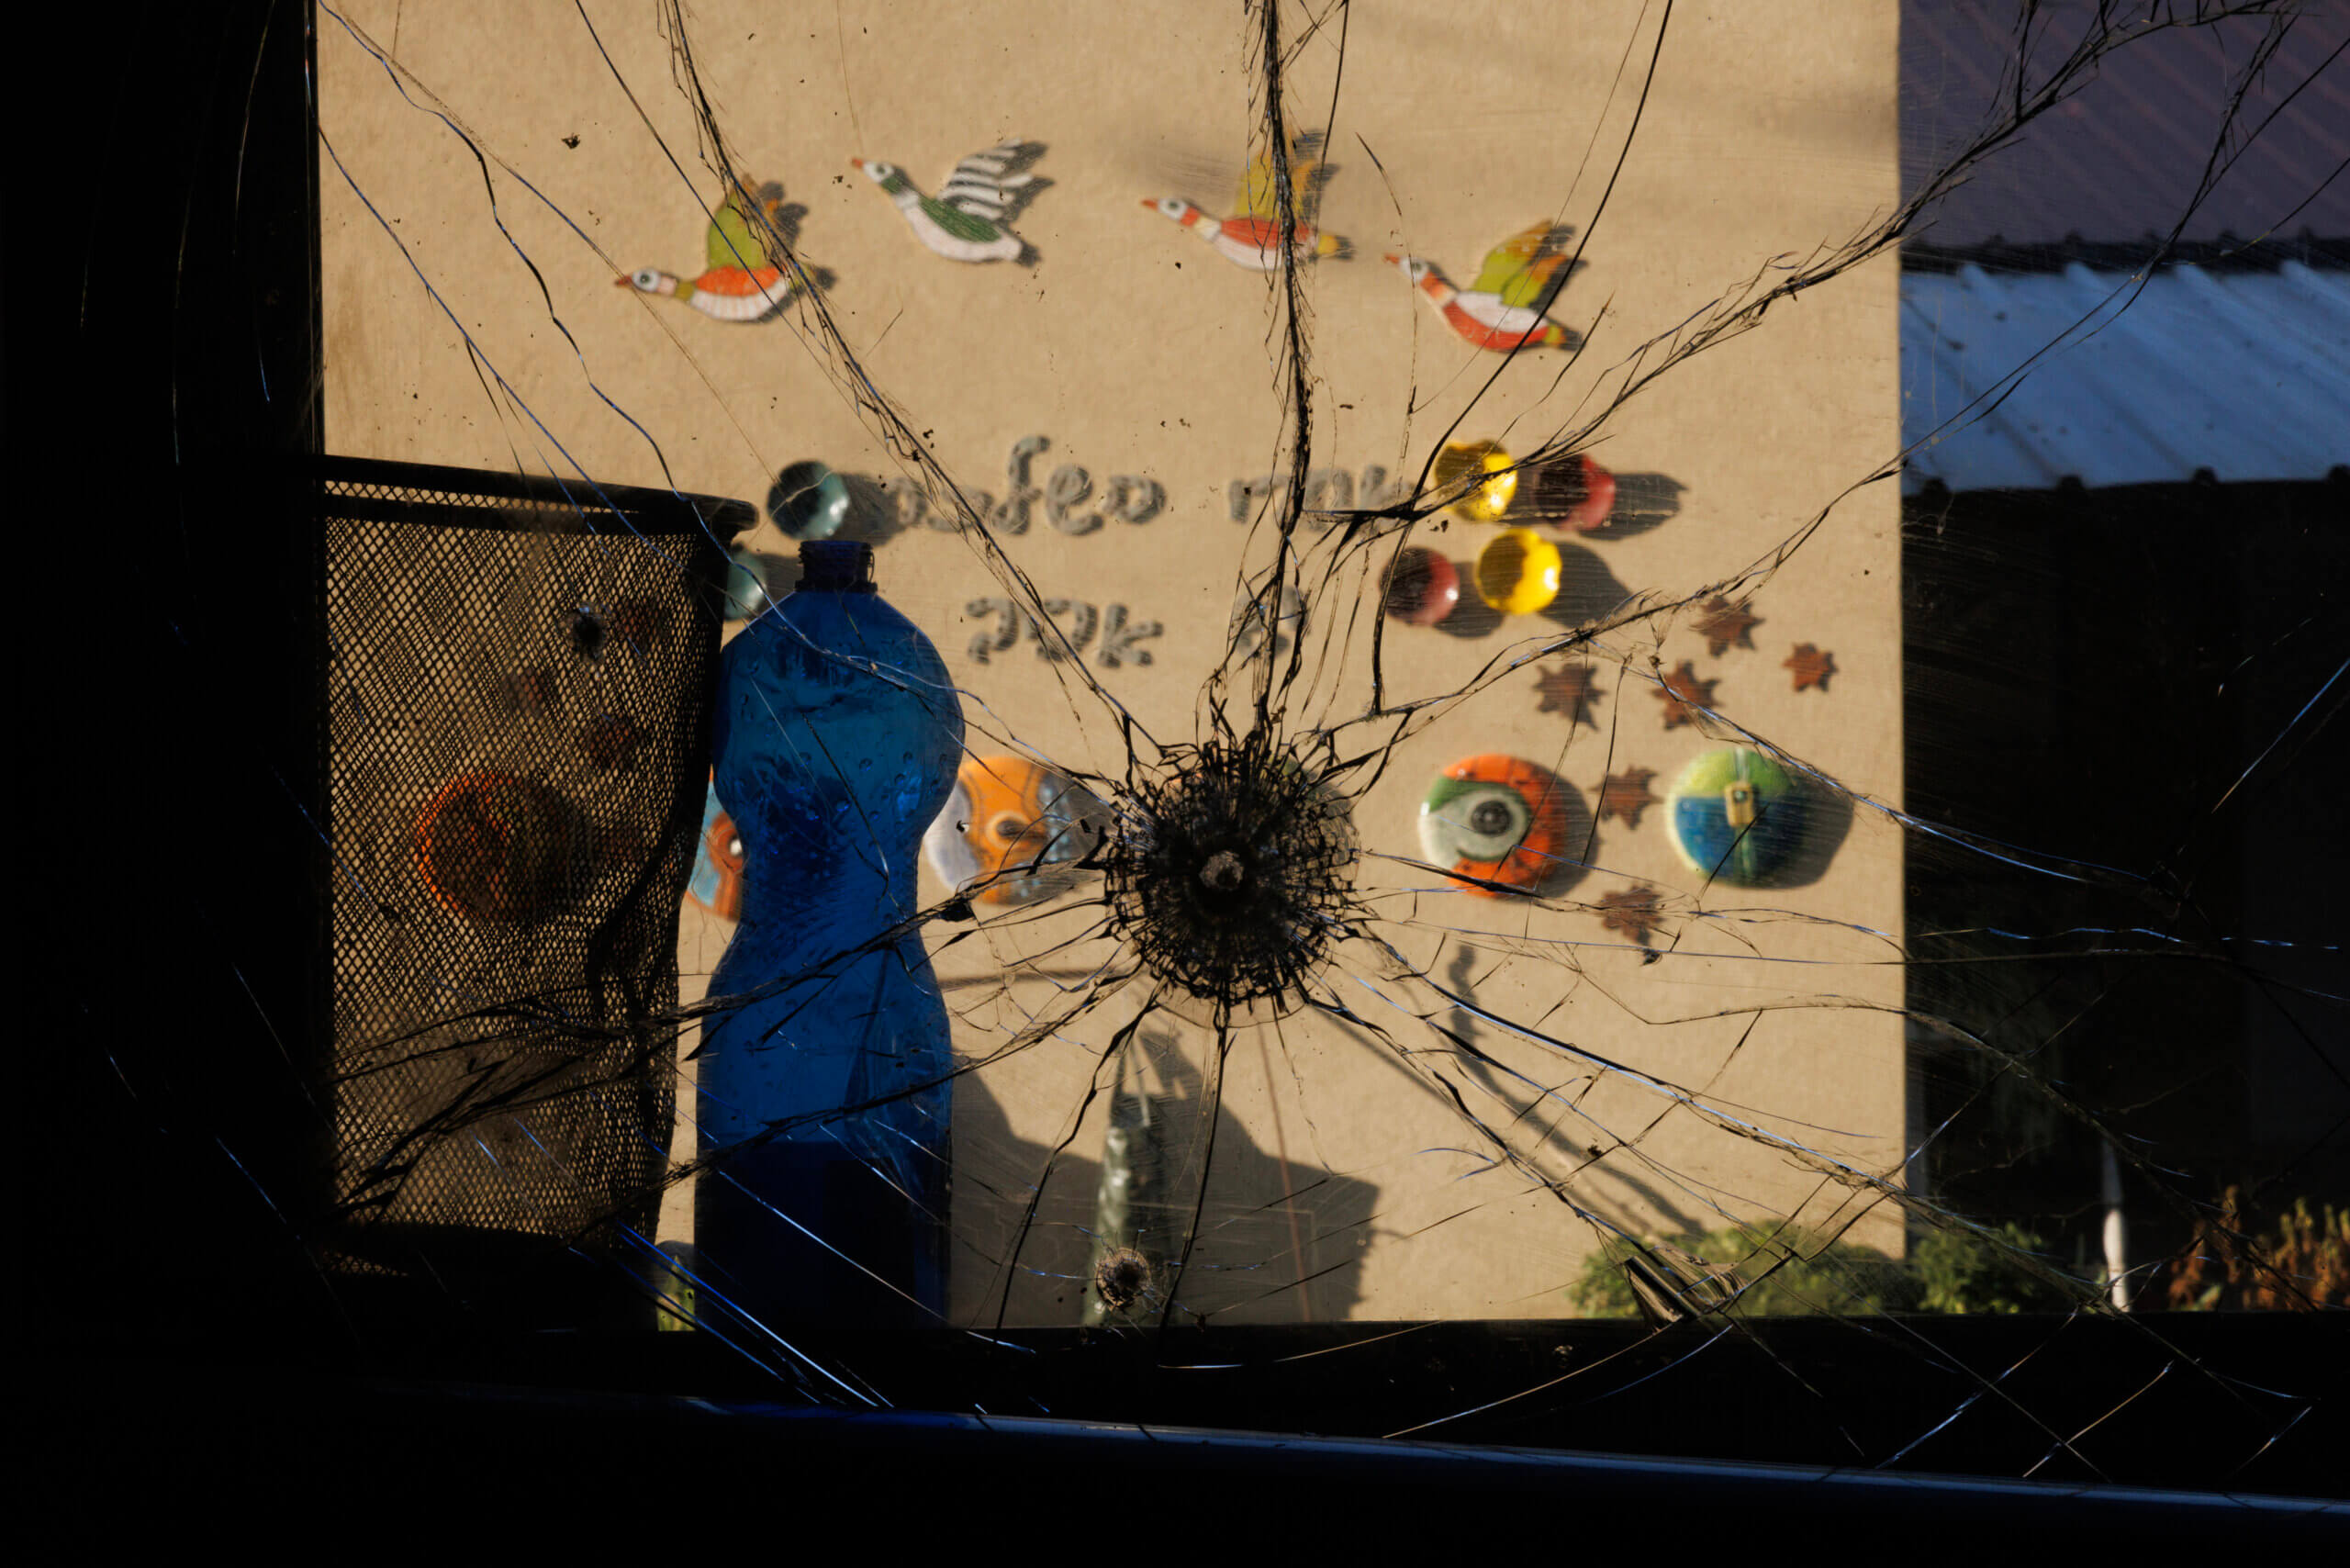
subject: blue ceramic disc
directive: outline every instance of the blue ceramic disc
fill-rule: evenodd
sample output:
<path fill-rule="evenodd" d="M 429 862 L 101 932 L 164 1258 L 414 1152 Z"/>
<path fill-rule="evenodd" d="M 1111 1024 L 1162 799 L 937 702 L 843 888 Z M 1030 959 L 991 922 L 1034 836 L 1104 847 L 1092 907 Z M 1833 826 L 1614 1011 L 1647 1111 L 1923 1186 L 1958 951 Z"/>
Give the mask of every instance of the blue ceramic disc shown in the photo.
<path fill-rule="evenodd" d="M 1806 823 L 1805 798 L 1797 779 L 1778 763 L 1754 749 L 1731 747 L 1701 755 L 1684 769 L 1666 797 L 1673 845 L 1686 866 L 1706 878 L 1744 886 L 1766 882 L 1782 870 L 1802 843 Z"/>

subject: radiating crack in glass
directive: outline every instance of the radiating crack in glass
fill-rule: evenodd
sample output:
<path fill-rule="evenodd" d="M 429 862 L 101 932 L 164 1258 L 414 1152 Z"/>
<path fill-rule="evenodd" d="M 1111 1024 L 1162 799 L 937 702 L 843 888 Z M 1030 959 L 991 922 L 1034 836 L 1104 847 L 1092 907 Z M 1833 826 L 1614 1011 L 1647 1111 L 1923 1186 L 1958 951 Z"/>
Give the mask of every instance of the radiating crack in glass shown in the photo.
<path fill-rule="evenodd" d="M 2251 29 L 2192 200 L 2127 284 L 1916 444 L 1928 445 L 1982 419 L 2039 366 L 2113 321 L 2268 120 L 2244 109 L 2269 66 L 2295 18 L 2272 4 L 2022 8 L 1991 118 L 1908 198 L 1839 239 L 1803 235 L 1681 319 L 1617 327 L 1615 307 L 1570 286 L 1551 308 L 1574 331 L 1562 354 L 1514 348 L 1411 388 L 1394 483 L 1333 506 L 1321 459 L 1347 390 L 1325 381 L 1311 264 L 1286 246 L 1266 275 L 1264 342 L 1280 426 L 1236 553 L 1234 635 L 1200 686 L 1190 734 L 1118 696 L 1034 579 L 1026 530 L 938 457 L 918 388 L 883 387 L 792 234 L 763 207 L 748 214 L 758 249 L 793 280 L 775 352 L 812 363 L 992 583 L 1046 655 L 1033 672 L 1099 749 L 1091 760 L 1053 756 L 1023 740 L 1036 720 L 961 689 L 968 757 L 1025 756 L 1081 790 L 1069 890 L 1035 902 L 990 902 L 1033 861 L 996 868 L 801 973 L 680 1008 L 640 1045 L 655 1058 L 745 1000 L 790 994 L 821 1007 L 826 980 L 919 930 L 939 966 L 967 1089 L 1042 1053 L 1080 1089 L 1018 1167 L 958 1159 L 954 1204 L 1002 1211 L 1000 1226 L 945 1213 L 975 1276 L 946 1320 L 999 1338 L 1055 1291 L 1066 1313 L 1125 1336 L 1347 1299 L 1332 1283 L 1371 1249 L 1496 1216 L 1563 1259 L 1578 1247 L 1651 1323 L 1751 1338 L 1749 1309 L 1766 1297 L 1848 1320 L 1967 1379 L 1965 1402 L 1890 1452 L 1852 1446 L 1863 1462 L 1897 1463 L 1980 1400 L 2007 1406 L 2092 1475 L 2098 1466 L 1997 1377 L 1959 1366 L 1899 1315 L 1854 1227 L 1897 1209 L 1912 1253 L 1937 1238 L 2074 1317 L 2109 1316 L 2127 1289 L 1948 1204 L 1913 1178 L 1949 1125 L 1997 1094 L 2081 1128 L 2141 1196 L 2208 1224 L 2208 1195 L 2046 1065 L 2057 1042 L 1852 987 L 1852 972 L 1927 965 L 2218 963 L 2267 991 L 2244 935 L 2149 927 L 1904 933 L 1774 902 L 1709 874 L 1694 892 L 1662 890 L 1611 867 L 1592 813 L 1544 849 L 1531 882 L 1373 844 L 1360 809 L 1417 741 L 1517 677 L 1563 658 L 1621 673 L 1592 736 L 1612 775 L 1628 710 L 1680 696 L 1662 644 L 1717 603 L 1746 604 L 1800 556 L 1832 549 L 1845 503 L 1897 476 L 1915 446 L 1819 480 L 1820 500 L 1751 558 L 1690 563 L 1538 635 L 1507 637 L 1464 680 L 1433 690 L 1398 671 L 1386 602 L 1399 551 L 1439 537 L 1473 482 L 1441 479 L 1438 453 L 1473 434 L 1518 454 L 1491 476 L 1539 487 L 1605 446 L 1652 392 L 1749 333 L 1802 330 L 1809 304 L 1927 224 L 1939 200 L 2087 86 L 2109 56 L 2176 28 Z M 1975 1075 L 1968 1095 L 1886 1165 L 1842 1152 L 1871 1129 L 1817 1127 L 1734 1089 L 1766 1019 L 1890 1013 Z M 1348 5 L 1251 4 L 1231 47 L 1250 82 L 1248 149 L 1269 174 L 1276 234 L 1314 223 L 1318 181 L 1300 176 L 1298 149 L 1350 147 L 1404 230 L 1408 217 L 1379 149 L 1348 126 Z M 1683 702 L 1695 734 L 1767 757 L 1796 778 L 1821 815 L 2016 874 L 2145 901 L 2167 891 L 2161 877 L 1928 820 L 1841 778 L 1704 697 Z M 1458 1141 L 1416 1155 L 1457 1203 L 1402 1170 L 1346 1170 L 1289 1147 L 1268 1152 L 1226 1104 L 1243 1073 L 1322 1141 L 1318 1079 L 1337 1051 L 1376 1062 L 1371 1081 L 1449 1114 Z M 1651 95 L 1694 23 L 1665 3 L 1641 8 L 1553 221 L 1577 218 L 1566 277 L 1611 236 L 1610 204 L 1652 136 Z M 716 223 L 709 192 L 753 189 L 703 73 L 701 28 L 673 0 L 658 11 L 697 146 L 677 145 L 653 109 L 661 84 L 628 80 L 584 4 L 576 14 L 639 119 L 627 137 L 656 153 Z M 595 392 L 671 471 L 654 433 L 598 380 L 542 271 L 498 215 L 519 186 L 614 274 L 629 269 L 357 27 L 323 9 L 480 168 L 493 218 Z M 880 1401 L 867 1378 L 799 1345 L 791 1325 L 726 1312 L 722 1257 L 664 1282 L 665 1301 L 815 1400 Z M 1585 1044 L 1587 1008 L 1657 1031 L 1743 1020 L 1729 1049 L 1684 1075 Z M 554 995 L 446 1016 L 379 1047 L 384 1061 L 494 1045 L 509 1018 L 535 1029 L 565 1014 Z M 446 305 L 501 431 L 535 432 L 515 466 L 595 488 Z M 668 1165 L 665 1184 L 721 1181 L 749 1149 L 822 1128 L 841 1138 L 908 1091 L 830 1108 Z M 552 1079 L 490 1084 L 418 1126 L 415 1145 L 528 1125 Z M 2304 1408 L 2295 1392 L 2247 1388 L 2179 1350 L 2169 1364 L 2225 1389 L 2273 1441 Z M 2338 670 L 2255 748 L 2246 778 L 2337 715 Z M 1723 1183 L 1727 1144 L 1751 1144 L 1810 1193 L 1767 1203 Z M 1393 1429 L 1425 1433 L 1593 1375 L 1581 1366 Z M 1215 1189 L 1227 1160 L 1280 1170 L 1246 1199 Z M 1706 963 L 1706 981 L 1674 996 L 1649 981 L 1665 966 Z M 890 681 L 914 678 L 852 650 L 811 649 Z M 1489 425 L 1495 387 L 1546 386 Z M 684 326 L 663 317 L 678 361 L 703 376 Z M 1354 1183 L 1326 1223 L 1299 1200 Z M 1502 831 L 1476 807 L 1446 824 L 1462 834 Z M 1494 1316 L 1555 1316 L 1555 1304 L 1483 1306 Z M 1441 366 L 1447 348 L 1416 337 L 1415 364 Z M 1591 961 L 1631 948 L 1646 961 L 1628 970 Z M 408 1145 L 378 1157 L 382 1180 L 395 1181 Z M 2306 1282 L 2255 1260 L 2280 1292 Z M 915 1205 L 886 1161 L 867 1164 Z"/>

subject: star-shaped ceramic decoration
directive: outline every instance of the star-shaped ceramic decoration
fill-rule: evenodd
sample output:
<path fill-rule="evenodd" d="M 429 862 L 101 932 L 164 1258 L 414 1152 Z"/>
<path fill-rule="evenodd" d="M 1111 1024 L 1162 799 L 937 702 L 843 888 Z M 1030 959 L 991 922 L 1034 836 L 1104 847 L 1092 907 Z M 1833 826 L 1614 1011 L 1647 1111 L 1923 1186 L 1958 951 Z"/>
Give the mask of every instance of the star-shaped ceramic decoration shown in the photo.
<path fill-rule="evenodd" d="M 1542 673 L 1538 681 L 1540 695 L 1539 712 L 1566 712 L 1571 725 L 1584 722 L 1597 727 L 1588 706 L 1598 695 L 1590 666 L 1575 665 Z"/>
<path fill-rule="evenodd" d="M 1663 720 L 1666 730 L 1695 724 L 1700 709 L 1710 709 L 1716 704 L 1712 690 L 1718 681 L 1697 679 L 1692 661 L 1683 660 L 1673 674 L 1664 678 L 1655 694 L 1664 704 Z"/>
<path fill-rule="evenodd" d="M 1811 644 L 1806 643 L 1796 645 L 1790 657 L 1782 666 L 1793 672 L 1793 689 L 1798 692 L 1812 686 L 1826 690 L 1826 682 L 1837 672 L 1832 654 L 1823 652 Z"/>
<path fill-rule="evenodd" d="M 1642 767 L 1631 767 L 1620 774 L 1611 774 L 1606 777 L 1600 790 L 1597 815 L 1600 820 L 1617 818 L 1636 828 L 1642 811 L 1658 801 L 1649 788 L 1654 771 Z"/>
<path fill-rule="evenodd" d="M 1651 938 L 1662 925 L 1662 898 L 1653 889 L 1625 889 L 1603 894 L 1595 907 L 1606 929 L 1622 934 L 1644 947 L 1651 946 Z"/>
<path fill-rule="evenodd" d="M 1732 645 L 1752 648 L 1751 631 L 1762 619 L 1751 614 L 1745 601 L 1733 602 L 1718 594 L 1707 602 L 1701 616 L 1695 623 L 1695 629 L 1707 639 L 1710 655 L 1719 657 Z"/>

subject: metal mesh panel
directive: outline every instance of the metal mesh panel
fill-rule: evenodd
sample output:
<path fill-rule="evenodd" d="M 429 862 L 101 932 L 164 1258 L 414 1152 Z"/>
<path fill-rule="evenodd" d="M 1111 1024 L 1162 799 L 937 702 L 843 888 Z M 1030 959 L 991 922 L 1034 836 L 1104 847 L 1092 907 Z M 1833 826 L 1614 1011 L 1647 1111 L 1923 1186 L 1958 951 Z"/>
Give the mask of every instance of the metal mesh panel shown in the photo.
<path fill-rule="evenodd" d="M 740 505 L 579 487 L 576 501 L 499 476 L 348 462 L 330 465 L 317 500 L 325 557 L 332 932 L 336 1252 L 343 1268 L 399 1272 L 426 1252 L 439 1272 L 452 1255 L 496 1268 L 532 1243 L 595 1242 L 623 1224 L 649 1233 L 670 1122 L 677 911 L 699 826 L 719 626 L 710 593 L 724 537 L 752 515 Z"/>

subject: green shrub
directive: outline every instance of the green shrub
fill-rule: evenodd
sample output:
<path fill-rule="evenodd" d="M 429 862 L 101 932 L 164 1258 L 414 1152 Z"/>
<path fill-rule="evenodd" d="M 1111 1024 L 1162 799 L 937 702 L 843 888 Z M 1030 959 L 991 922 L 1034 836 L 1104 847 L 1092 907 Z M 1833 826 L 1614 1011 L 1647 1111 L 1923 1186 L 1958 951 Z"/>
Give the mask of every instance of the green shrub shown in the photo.
<path fill-rule="evenodd" d="M 1645 1261 L 1647 1274 L 1677 1279 L 1687 1300 L 1721 1305 L 1740 1316 L 1863 1315 L 1882 1312 L 1995 1313 L 2068 1310 L 2074 1297 L 2020 1265 L 2014 1252 L 2039 1252 L 2044 1245 L 2038 1236 L 2007 1224 L 1987 1238 L 1960 1227 L 1936 1231 L 1918 1243 L 1906 1264 L 1874 1248 L 1839 1240 L 1823 1242 L 1793 1227 L 1739 1226 L 1650 1242 L 1643 1250 L 1619 1240 L 1587 1257 L 1568 1297 L 1585 1316 L 1632 1316 L 1641 1310 L 1631 1275 Z"/>
<path fill-rule="evenodd" d="M 2016 1253 L 2042 1254 L 2046 1246 L 2041 1237 L 2010 1223 L 1997 1227 L 1995 1241 L 1962 1228 L 1936 1230 L 1913 1246 L 1908 1266 L 1918 1283 L 1917 1311 L 1943 1314 L 2070 1311 L 2076 1304 L 2075 1295 L 2022 1267 Z"/>

